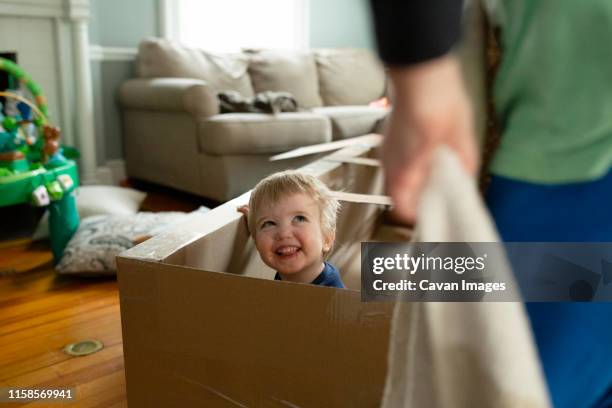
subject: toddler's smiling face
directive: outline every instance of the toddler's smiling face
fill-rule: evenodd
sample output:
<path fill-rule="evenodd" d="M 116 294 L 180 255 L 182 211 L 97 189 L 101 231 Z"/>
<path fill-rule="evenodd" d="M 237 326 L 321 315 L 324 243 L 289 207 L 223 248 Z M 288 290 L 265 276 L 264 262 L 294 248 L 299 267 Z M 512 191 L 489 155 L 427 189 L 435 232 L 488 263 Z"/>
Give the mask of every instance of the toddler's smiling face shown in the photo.
<path fill-rule="evenodd" d="M 275 203 L 263 203 L 255 216 L 255 243 L 263 261 L 280 274 L 283 280 L 308 283 L 315 279 L 323 269 L 323 256 L 325 252 L 329 251 L 333 243 L 333 234 L 324 234 L 321 225 L 321 211 L 314 199 L 303 193 L 287 194 Z"/>

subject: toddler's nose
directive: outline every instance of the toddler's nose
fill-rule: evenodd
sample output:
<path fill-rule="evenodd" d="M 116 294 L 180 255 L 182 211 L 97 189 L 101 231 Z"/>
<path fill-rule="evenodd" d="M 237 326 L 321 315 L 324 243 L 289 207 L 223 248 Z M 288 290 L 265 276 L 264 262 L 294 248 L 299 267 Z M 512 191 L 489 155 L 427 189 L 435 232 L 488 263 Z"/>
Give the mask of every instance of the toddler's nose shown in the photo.
<path fill-rule="evenodd" d="M 276 235 L 277 239 L 281 240 L 285 238 L 291 237 L 292 233 L 291 231 L 292 229 L 290 225 L 281 225 L 277 228 L 276 233 Z"/>

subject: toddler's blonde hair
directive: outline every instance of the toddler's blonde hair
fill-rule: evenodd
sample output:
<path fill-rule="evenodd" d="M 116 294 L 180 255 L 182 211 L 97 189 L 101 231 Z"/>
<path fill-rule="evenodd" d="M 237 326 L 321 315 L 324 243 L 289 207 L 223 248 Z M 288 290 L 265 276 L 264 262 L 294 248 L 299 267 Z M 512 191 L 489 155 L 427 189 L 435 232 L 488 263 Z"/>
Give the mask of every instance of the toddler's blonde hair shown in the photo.
<path fill-rule="evenodd" d="M 323 233 L 327 235 L 335 233 L 337 215 L 340 205 L 339 201 L 334 197 L 329 189 L 324 183 L 314 176 L 295 170 L 287 170 L 270 175 L 259 182 L 252 191 L 249 202 L 249 209 L 248 222 L 250 233 L 254 238 L 256 235 L 256 217 L 262 205 L 278 202 L 281 199 L 289 195 L 302 193 L 308 195 L 315 201 L 319 208 L 321 217 L 320 222 Z"/>

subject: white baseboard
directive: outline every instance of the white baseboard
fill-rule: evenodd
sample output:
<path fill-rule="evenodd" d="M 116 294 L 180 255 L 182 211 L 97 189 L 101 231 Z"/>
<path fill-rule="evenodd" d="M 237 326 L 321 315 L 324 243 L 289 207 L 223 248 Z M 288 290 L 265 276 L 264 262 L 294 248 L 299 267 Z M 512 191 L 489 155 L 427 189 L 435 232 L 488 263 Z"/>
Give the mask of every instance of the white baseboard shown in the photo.
<path fill-rule="evenodd" d="M 136 58 L 138 52 L 137 48 L 121 47 L 109 47 L 92 44 L 90 44 L 89 49 L 89 55 L 91 60 L 96 61 L 134 61 Z"/>
<path fill-rule="evenodd" d="M 106 166 L 110 168 L 113 175 L 113 179 L 115 183 L 119 183 L 120 181 L 124 181 L 127 177 L 125 161 L 122 159 L 115 159 L 107 161 Z"/>
<path fill-rule="evenodd" d="M 118 185 L 119 183 L 127 178 L 126 173 L 124 160 L 120 159 L 108 160 L 104 166 L 99 166 L 96 170 L 96 178 L 99 184 L 112 185 Z"/>
<path fill-rule="evenodd" d="M 109 167 L 105 166 L 101 166 L 96 169 L 95 176 L 95 184 L 110 185 L 115 185 L 112 175 L 112 172 Z M 94 184 L 92 183 L 85 183 L 85 182 L 82 184 Z"/>

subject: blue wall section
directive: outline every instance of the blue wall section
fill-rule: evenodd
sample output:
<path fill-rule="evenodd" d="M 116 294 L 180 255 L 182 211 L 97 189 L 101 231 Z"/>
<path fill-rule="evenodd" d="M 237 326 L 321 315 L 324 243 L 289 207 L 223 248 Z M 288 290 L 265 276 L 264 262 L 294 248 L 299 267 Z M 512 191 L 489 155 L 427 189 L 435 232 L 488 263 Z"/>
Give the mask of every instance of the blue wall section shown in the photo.
<path fill-rule="evenodd" d="M 108 47 L 136 48 L 143 37 L 159 36 L 158 17 L 158 0 L 90 0 L 91 12 L 89 31 L 91 44 Z M 119 159 L 123 157 L 119 108 L 116 101 L 116 95 L 119 87 L 123 81 L 134 76 L 134 63 L 130 61 L 92 61 L 92 83 L 94 98 L 94 118 L 96 139 L 96 153 L 98 165 L 103 166 L 108 160 Z"/>
<path fill-rule="evenodd" d="M 310 0 L 310 47 L 314 48 L 329 47 L 350 47 L 374 49 L 374 42 L 371 24 L 371 18 L 368 0 Z"/>
<path fill-rule="evenodd" d="M 154 0 L 91 0 L 91 14 L 90 29 L 91 43 L 109 47 L 135 47 L 143 37 L 157 36 L 158 30 L 158 2 Z"/>

